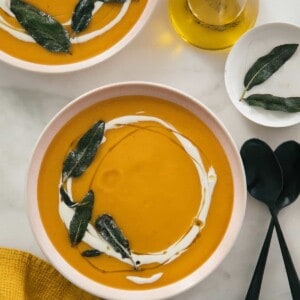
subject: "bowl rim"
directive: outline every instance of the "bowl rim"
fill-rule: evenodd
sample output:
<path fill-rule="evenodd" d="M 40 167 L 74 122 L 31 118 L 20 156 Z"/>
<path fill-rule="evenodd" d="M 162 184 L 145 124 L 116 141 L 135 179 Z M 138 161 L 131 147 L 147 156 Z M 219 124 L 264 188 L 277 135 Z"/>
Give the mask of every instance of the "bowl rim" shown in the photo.
<path fill-rule="evenodd" d="M 40 64 L 23 60 L 10 55 L 5 52 L 0 50 L 0 61 L 17 68 L 38 73 L 55 74 L 71 73 L 76 71 L 83 70 L 96 65 L 108 59 L 117 53 L 128 45 L 142 30 L 146 24 L 149 20 L 157 4 L 158 0 L 147 0 L 146 5 L 141 15 L 127 34 L 121 39 L 111 47 L 105 51 L 99 54 L 81 61 L 73 63 L 67 64 L 54 65 Z"/>
<path fill-rule="evenodd" d="M 26 192 L 26 204 L 27 214 L 32 231 L 39 246 L 44 254 L 59 272 L 70 281 L 87 292 L 106 299 L 125 300 L 152 300 L 165 299 L 180 294 L 201 281 L 214 271 L 225 258 L 233 246 L 241 229 L 245 213 L 247 193 L 245 174 L 239 152 L 231 136 L 225 127 L 209 109 L 196 99 L 178 90 L 165 85 L 148 82 L 135 81 L 110 84 L 94 89 L 76 98 L 57 113 L 48 124 L 41 134 L 35 146 L 30 163 L 27 175 Z M 209 119 L 216 127 L 213 131 L 219 141 L 223 139 L 228 144 L 222 145 L 231 166 L 234 188 L 232 215 L 224 235 L 218 246 L 206 262 L 189 275 L 174 283 L 159 288 L 133 291 L 114 288 L 98 283 L 86 277 L 66 262 L 49 240 L 40 217 L 37 198 L 37 182 L 39 171 L 45 152 L 54 136 L 61 128 L 65 124 L 81 110 L 101 101 L 120 95 L 145 95 L 157 97 L 180 105 L 199 117 L 199 114 L 195 114 L 195 108 L 201 115 L 201 120 L 206 124 Z"/>

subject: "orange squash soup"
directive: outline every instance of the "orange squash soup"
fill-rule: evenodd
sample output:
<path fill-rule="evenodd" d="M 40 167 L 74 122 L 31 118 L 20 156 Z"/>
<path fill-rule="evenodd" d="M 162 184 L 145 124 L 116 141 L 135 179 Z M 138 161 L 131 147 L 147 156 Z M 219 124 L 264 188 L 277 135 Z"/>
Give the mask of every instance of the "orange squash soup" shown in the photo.
<path fill-rule="evenodd" d="M 21 0 L 22 9 L 27 3 L 38 10 L 46 13 L 52 17 L 61 24 L 65 31 L 70 43 L 70 48 L 64 52 L 56 52 L 50 51 L 43 46 L 39 45 L 28 31 L 23 28 L 12 11 L 10 5 L 12 0 L 0 0 L 0 50 L 14 57 L 30 62 L 48 65 L 57 65 L 68 64 L 84 60 L 93 57 L 106 51 L 120 41 L 132 28 L 138 20 L 144 10 L 147 0 L 127 0 L 123 3 L 105 3 L 101 1 L 95 1 L 90 23 L 85 29 L 77 33 L 72 30 L 71 23 L 75 8 L 79 0 Z M 27 18 L 27 10 L 23 9 L 21 13 L 23 18 Z M 42 31 L 43 26 L 33 24 L 29 26 L 40 26 Z M 45 32 L 39 32 L 43 38 Z"/>
<path fill-rule="evenodd" d="M 42 222 L 49 237 L 56 249 L 66 261 L 81 273 L 95 281 L 112 287 L 130 290 L 142 290 L 164 286 L 179 280 L 196 270 L 209 258 L 222 240 L 230 220 L 233 204 L 233 181 L 230 166 L 222 147 L 210 129 L 194 115 L 182 107 L 164 100 L 146 96 L 124 96 L 102 101 L 83 111 L 70 120 L 56 135 L 47 150 L 40 170 L 38 184 L 38 203 Z M 79 239 L 80 226 L 84 227 L 83 237 Z"/>

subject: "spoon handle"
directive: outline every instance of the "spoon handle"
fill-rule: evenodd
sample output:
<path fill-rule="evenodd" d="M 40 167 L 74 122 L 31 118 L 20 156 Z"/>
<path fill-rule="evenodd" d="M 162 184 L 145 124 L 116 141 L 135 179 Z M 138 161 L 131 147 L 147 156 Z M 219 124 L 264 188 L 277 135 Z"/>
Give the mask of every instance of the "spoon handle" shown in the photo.
<path fill-rule="evenodd" d="M 255 300 L 259 299 L 259 296 L 261 288 L 262 280 L 266 263 L 269 250 L 272 236 L 274 228 L 274 224 L 273 219 L 271 219 L 267 233 L 261 250 L 259 258 L 257 262 L 255 270 L 250 284 L 248 290 L 245 300 Z"/>
<path fill-rule="evenodd" d="M 271 211 L 277 234 L 282 254 L 284 261 L 285 266 L 292 295 L 293 299 L 295 300 L 299 300 L 300 298 L 300 286 L 298 276 L 296 271 L 291 257 L 286 243 L 276 214 L 272 211 Z"/>

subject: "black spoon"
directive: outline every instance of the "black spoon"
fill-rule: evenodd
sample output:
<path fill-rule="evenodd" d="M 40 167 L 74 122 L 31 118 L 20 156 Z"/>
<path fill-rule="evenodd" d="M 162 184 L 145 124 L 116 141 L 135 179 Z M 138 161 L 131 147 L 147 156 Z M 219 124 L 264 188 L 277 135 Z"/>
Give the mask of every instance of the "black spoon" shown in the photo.
<path fill-rule="evenodd" d="M 258 299 L 264 270 L 274 226 L 276 227 L 277 233 L 285 263 L 286 268 L 293 297 L 293 299 L 299 299 L 300 291 L 299 281 L 281 230 L 277 217 L 279 210 L 291 203 L 296 199 L 299 193 L 299 181 L 294 177 L 299 178 L 299 168 L 296 167 L 299 162 L 299 144 L 292 141 L 284 143 L 276 149 L 276 156 L 268 145 L 257 139 L 251 139 L 244 144 L 241 150 L 241 154 L 245 167 L 248 190 L 253 197 L 263 202 L 269 207 L 272 217 L 256 268 L 246 296 L 246 300 L 251 300 Z"/>
<path fill-rule="evenodd" d="M 283 189 L 276 203 L 276 210 L 277 215 L 280 210 L 294 202 L 298 198 L 300 191 L 300 146 L 297 142 L 293 141 L 289 141 L 282 144 L 275 150 L 275 154 L 279 162 L 282 169 L 283 175 Z M 272 218 L 270 224 L 256 267 L 247 293 L 246 299 L 258 299 L 260 291 L 263 275 L 271 240 L 272 235 L 274 228 L 274 224 Z M 294 270 L 288 272 L 288 274 L 296 272 Z"/>

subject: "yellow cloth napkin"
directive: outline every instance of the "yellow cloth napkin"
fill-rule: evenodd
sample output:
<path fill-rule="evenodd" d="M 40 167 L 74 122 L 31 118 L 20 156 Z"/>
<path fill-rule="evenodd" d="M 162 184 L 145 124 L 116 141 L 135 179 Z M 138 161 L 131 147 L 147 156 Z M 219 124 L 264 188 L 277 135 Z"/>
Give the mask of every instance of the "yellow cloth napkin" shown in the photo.
<path fill-rule="evenodd" d="M 6 249 L 0 248 L 0 299 L 3 300 L 55 300 L 93 300 L 100 299 L 86 293 L 75 286 L 58 273 L 51 265 L 32 255 L 18 250 Z"/>

